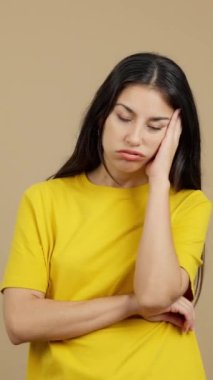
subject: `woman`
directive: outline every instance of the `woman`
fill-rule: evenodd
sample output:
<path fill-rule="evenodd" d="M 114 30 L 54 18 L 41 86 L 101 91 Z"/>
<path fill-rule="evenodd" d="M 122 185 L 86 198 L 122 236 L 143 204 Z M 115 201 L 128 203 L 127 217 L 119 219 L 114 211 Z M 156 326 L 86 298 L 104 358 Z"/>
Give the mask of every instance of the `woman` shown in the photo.
<path fill-rule="evenodd" d="M 10 256 L 1 289 L 4 293 L 4 311 L 6 325 L 10 339 L 15 344 L 31 341 L 27 379 L 121 380 L 126 379 L 179 379 L 196 380 L 206 379 L 194 329 L 194 311 L 192 301 L 195 295 L 194 283 L 198 269 L 202 263 L 202 253 L 211 211 L 211 204 L 201 189 L 200 162 L 200 137 L 198 117 L 192 94 L 185 75 L 179 66 L 169 59 L 153 53 L 138 53 L 125 58 L 117 64 L 96 93 L 84 120 L 74 153 L 53 178 L 30 187 L 25 193 L 20 205 Z"/>

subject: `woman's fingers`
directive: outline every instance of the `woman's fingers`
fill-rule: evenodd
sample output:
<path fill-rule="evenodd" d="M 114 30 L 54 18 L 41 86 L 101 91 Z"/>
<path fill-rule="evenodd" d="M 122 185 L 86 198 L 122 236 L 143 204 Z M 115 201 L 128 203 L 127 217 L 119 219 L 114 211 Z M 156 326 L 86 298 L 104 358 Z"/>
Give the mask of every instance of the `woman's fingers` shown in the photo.
<path fill-rule="evenodd" d="M 170 306 L 167 311 L 173 313 L 178 313 L 183 316 L 185 320 L 183 326 L 183 331 L 187 332 L 189 330 L 194 328 L 195 320 L 195 313 L 194 308 L 191 302 L 184 297 L 180 297 L 176 302 L 171 305 Z"/>
<path fill-rule="evenodd" d="M 170 313 L 162 313 L 151 317 L 145 318 L 148 320 L 152 322 L 159 322 L 161 321 L 168 322 L 180 328 L 182 328 L 184 323 L 184 321 L 183 317 L 180 316 L 182 315 Z"/>
<path fill-rule="evenodd" d="M 180 109 L 176 109 L 178 110 L 175 110 L 169 123 L 166 137 L 167 137 L 170 142 L 169 143 L 172 148 L 171 153 L 174 155 L 175 152 L 179 143 L 180 136 L 182 131 L 181 121 L 180 114 Z"/>
<path fill-rule="evenodd" d="M 195 313 L 193 305 L 189 300 L 184 297 L 180 297 L 179 299 L 168 307 L 165 312 L 151 317 L 145 318 L 148 320 L 152 322 L 157 322 L 162 321 L 170 323 L 180 328 L 183 332 L 187 332 L 194 329 L 195 319 Z"/>
<path fill-rule="evenodd" d="M 181 297 L 179 300 L 180 304 L 181 304 L 185 311 L 184 317 L 185 316 L 184 330 L 193 329 L 195 324 L 195 311 L 193 305 L 189 300 L 184 297 Z"/>
<path fill-rule="evenodd" d="M 180 115 L 179 117 L 180 110 L 175 110 L 171 118 L 164 137 L 153 160 L 148 163 L 146 167 L 146 174 L 148 175 L 149 179 L 153 181 L 157 179 L 165 177 L 168 178 L 172 163 L 178 146 L 181 133 L 182 129 Z"/>
<path fill-rule="evenodd" d="M 180 314 L 176 313 L 165 313 L 165 321 L 170 323 L 182 329 L 184 325 L 184 320 L 182 316 Z"/>
<path fill-rule="evenodd" d="M 174 134 L 175 134 L 174 139 L 175 137 L 176 149 L 179 143 L 180 137 L 180 136 L 182 132 L 182 129 L 180 116 L 179 115 L 176 121 L 176 124 Z"/>

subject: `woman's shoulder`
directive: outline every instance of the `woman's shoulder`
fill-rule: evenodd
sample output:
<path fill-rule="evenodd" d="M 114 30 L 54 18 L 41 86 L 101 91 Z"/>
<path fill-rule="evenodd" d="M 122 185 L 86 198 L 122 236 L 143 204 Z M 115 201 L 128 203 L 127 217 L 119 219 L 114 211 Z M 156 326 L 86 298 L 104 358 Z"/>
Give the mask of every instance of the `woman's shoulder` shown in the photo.
<path fill-rule="evenodd" d="M 212 202 L 204 191 L 199 189 L 198 190 L 192 189 L 183 189 L 179 191 L 177 191 L 171 190 L 171 198 L 172 198 L 176 201 L 182 202 L 184 201 L 188 203 L 197 203 L 203 202 L 208 203 L 212 203 Z"/>
<path fill-rule="evenodd" d="M 205 213 L 211 213 L 212 207 L 212 202 L 203 190 L 185 189 L 176 192 L 172 190 L 171 193 L 170 201 L 172 206 L 172 209 L 177 212 L 183 213 L 188 212 L 191 210 L 199 210 Z"/>
<path fill-rule="evenodd" d="M 33 199 L 47 197 L 49 198 L 57 196 L 61 196 L 68 192 L 70 194 L 73 192 L 77 191 L 80 185 L 80 181 L 81 175 L 77 175 L 72 177 L 57 178 L 53 178 L 35 183 L 29 186 L 24 190 L 23 195 L 25 197 L 29 199 Z"/>

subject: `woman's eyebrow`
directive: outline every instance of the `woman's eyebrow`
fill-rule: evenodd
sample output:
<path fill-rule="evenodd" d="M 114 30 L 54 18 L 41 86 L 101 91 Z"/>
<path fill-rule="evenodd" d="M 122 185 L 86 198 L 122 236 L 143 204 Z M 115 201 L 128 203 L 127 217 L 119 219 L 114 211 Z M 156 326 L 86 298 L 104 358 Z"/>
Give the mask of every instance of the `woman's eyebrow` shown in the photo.
<path fill-rule="evenodd" d="M 166 120 L 170 120 L 170 118 L 168 117 L 153 117 L 149 118 L 149 121 L 153 121 L 153 122 L 157 121 Z"/>
<path fill-rule="evenodd" d="M 124 104 L 122 103 L 116 103 L 115 106 L 119 105 L 124 107 L 129 113 L 136 115 L 136 112 Z M 153 121 L 153 122 L 157 121 L 166 120 L 170 120 L 170 118 L 168 117 L 153 117 L 149 118 L 149 121 Z"/>
<path fill-rule="evenodd" d="M 119 105 L 124 107 L 127 111 L 133 114 L 135 114 L 137 113 L 130 108 L 124 104 L 120 103 L 116 103 L 115 106 Z"/>

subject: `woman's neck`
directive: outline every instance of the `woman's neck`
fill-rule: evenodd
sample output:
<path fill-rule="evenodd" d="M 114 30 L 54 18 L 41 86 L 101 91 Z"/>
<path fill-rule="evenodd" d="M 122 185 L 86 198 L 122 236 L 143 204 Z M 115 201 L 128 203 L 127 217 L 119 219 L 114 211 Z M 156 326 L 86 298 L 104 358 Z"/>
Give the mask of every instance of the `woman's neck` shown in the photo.
<path fill-rule="evenodd" d="M 86 174 L 91 182 L 97 185 L 107 186 L 112 187 L 118 187 L 129 188 L 139 186 L 144 184 L 148 182 L 148 178 L 145 174 L 141 172 L 131 173 L 110 172 L 110 175 L 104 166 L 100 165 L 98 168 Z"/>

